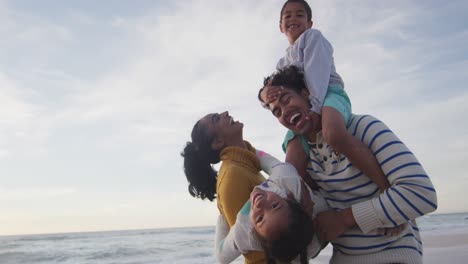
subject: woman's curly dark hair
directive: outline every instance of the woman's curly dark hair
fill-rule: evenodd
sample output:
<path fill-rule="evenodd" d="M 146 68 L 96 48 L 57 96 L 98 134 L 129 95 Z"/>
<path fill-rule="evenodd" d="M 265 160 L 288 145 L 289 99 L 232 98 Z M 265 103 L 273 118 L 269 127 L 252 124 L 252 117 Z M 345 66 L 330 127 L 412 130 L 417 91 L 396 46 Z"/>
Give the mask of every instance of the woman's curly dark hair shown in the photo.
<path fill-rule="evenodd" d="M 185 147 L 181 155 L 184 159 L 184 172 L 189 183 L 188 190 L 191 196 L 204 200 L 205 198 L 212 202 L 216 197 L 216 188 L 217 172 L 212 165 L 220 162 L 220 150 L 214 150 L 210 147 L 214 136 L 209 135 L 205 127 L 198 121 L 194 126 L 191 134 L 192 142 L 187 142 Z"/>

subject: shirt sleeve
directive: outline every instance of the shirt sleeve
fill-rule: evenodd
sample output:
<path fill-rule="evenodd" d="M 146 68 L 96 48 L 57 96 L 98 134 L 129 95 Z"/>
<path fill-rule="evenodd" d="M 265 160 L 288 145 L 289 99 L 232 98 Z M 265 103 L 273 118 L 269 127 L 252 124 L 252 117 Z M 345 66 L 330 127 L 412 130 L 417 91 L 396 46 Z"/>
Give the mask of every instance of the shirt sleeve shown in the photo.
<path fill-rule="evenodd" d="M 282 162 L 278 160 L 278 159 L 263 151 L 257 149 L 256 151 L 256 155 L 260 162 L 260 166 L 263 171 L 269 175 L 271 175 L 272 168 L 280 164 L 282 164 Z"/>
<path fill-rule="evenodd" d="M 304 32 L 304 37 L 300 39 L 297 49 L 293 49 L 297 52 L 302 52 L 305 81 L 311 96 L 312 111 L 321 114 L 321 110 L 328 88 L 333 62 L 333 48 L 328 40 L 317 30 L 311 29 Z"/>
<path fill-rule="evenodd" d="M 382 122 L 371 116 L 361 116 L 356 129 L 357 133 L 355 135 L 368 145 L 376 157 L 383 171 L 391 185 L 391 187 L 377 197 L 363 202 L 352 205 L 352 212 L 357 224 L 365 234 L 372 230 L 384 227 L 394 227 L 436 210 L 437 206 L 437 199 L 436 192 L 430 179 L 424 169 L 415 156 L 399 138 Z"/>
<path fill-rule="evenodd" d="M 234 233 L 236 229 L 236 224 L 230 229 L 230 228 L 225 219 L 222 215 L 218 215 L 218 220 L 216 225 L 215 244 L 215 250 L 217 261 L 220 263 L 229 263 L 233 261 L 242 254 L 239 251 L 234 238 Z"/>
<path fill-rule="evenodd" d="M 293 195 L 295 200 L 300 203 L 302 198 L 302 187 L 303 183 L 295 167 L 287 162 L 282 162 L 277 159 L 269 154 L 260 150 L 257 150 L 256 153 L 259 160 L 261 168 L 268 174 L 270 175 L 270 179 L 274 180 L 280 184 L 281 188 L 288 193 Z M 310 191 L 308 187 L 304 185 L 305 190 Z"/>

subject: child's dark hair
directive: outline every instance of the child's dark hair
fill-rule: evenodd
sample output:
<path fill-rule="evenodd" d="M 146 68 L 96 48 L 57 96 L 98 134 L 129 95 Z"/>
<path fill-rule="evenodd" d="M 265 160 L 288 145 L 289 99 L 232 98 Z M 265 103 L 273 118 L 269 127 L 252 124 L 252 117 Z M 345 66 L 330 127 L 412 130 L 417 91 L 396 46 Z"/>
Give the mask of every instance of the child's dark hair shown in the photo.
<path fill-rule="evenodd" d="M 311 8 L 308 3 L 304 0 L 287 0 L 284 4 L 281 10 L 280 15 L 280 25 L 282 21 L 282 18 L 283 12 L 285 8 L 288 3 L 299 3 L 303 4 L 306 12 L 307 18 L 308 21 L 312 21 L 312 12 Z"/>
<path fill-rule="evenodd" d="M 287 228 L 279 234 L 276 239 L 269 241 L 255 232 L 254 233 L 257 237 L 265 253 L 268 264 L 275 264 L 277 261 L 289 263 L 298 256 L 300 256 L 300 264 L 308 264 L 307 247 L 312 240 L 315 233 L 310 216 L 305 212 L 301 205 L 294 200 L 288 198 L 287 200 L 289 207 L 289 223 Z"/>
<path fill-rule="evenodd" d="M 212 166 L 212 164 L 220 163 L 220 150 L 214 150 L 210 147 L 214 136 L 208 134 L 205 127 L 198 121 L 194 126 L 191 134 L 192 142 L 187 142 L 187 143 L 181 155 L 184 159 L 184 172 L 189 183 L 188 190 L 191 196 L 204 200 L 206 198 L 212 202 L 216 197 L 216 189 L 217 171 Z"/>
<path fill-rule="evenodd" d="M 302 89 L 307 89 L 304 79 L 304 75 L 302 71 L 300 71 L 298 67 L 292 65 L 283 68 L 279 70 L 271 75 L 265 78 L 263 82 L 263 87 L 259 90 L 258 94 L 258 98 L 260 102 L 264 103 L 261 97 L 261 93 L 265 87 L 269 85 L 274 86 L 282 86 L 285 88 L 293 90 L 300 94 Z"/>

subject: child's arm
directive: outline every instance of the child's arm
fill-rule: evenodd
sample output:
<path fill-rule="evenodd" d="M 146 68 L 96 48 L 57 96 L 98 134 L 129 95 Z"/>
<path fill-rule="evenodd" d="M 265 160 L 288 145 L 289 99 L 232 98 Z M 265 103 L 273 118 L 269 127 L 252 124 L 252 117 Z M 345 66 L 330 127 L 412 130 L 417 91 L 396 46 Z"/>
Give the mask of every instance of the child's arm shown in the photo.
<path fill-rule="evenodd" d="M 260 162 L 260 166 L 263 171 L 269 175 L 271 175 L 271 172 L 274 167 L 279 165 L 283 163 L 282 162 L 278 160 L 278 159 L 263 151 L 257 149 L 256 152 L 257 158 L 258 158 Z"/>
<path fill-rule="evenodd" d="M 301 176 L 298 173 L 296 169 L 292 164 L 281 162 L 274 157 L 260 150 L 257 150 L 257 156 L 260 161 L 261 167 L 266 173 L 270 175 L 270 179 L 274 181 L 280 185 L 283 190 L 285 190 L 288 195 L 292 195 L 295 200 L 301 204 L 303 197 L 303 191 L 308 189 L 301 180 Z M 309 197 L 310 200 L 310 194 Z"/>
<path fill-rule="evenodd" d="M 242 254 L 238 249 L 235 242 L 233 232 L 231 235 L 229 226 L 224 217 L 220 214 L 217 222 L 215 236 L 215 249 L 216 257 L 219 263 L 229 263 L 233 261 Z M 234 228 L 235 224 L 233 227 Z"/>
<path fill-rule="evenodd" d="M 311 96 L 310 100 L 312 107 L 312 111 L 318 114 L 321 114 L 321 110 L 328 88 L 333 62 L 333 48 L 327 39 L 322 35 L 320 31 L 314 29 L 310 29 L 303 33 L 304 35 L 296 45 L 299 47 L 293 49 L 293 52 L 302 52 L 305 82 Z"/>
<path fill-rule="evenodd" d="M 248 259 L 254 262 L 263 259 L 263 255 L 261 246 L 255 237 L 252 233 L 253 225 L 250 219 L 250 215 L 239 213 L 235 223 L 229 230 L 229 226 L 225 218 L 221 215 L 219 215 L 216 227 L 215 244 L 215 251 L 217 259 L 219 263 L 230 263 L 242 254 Z"/>

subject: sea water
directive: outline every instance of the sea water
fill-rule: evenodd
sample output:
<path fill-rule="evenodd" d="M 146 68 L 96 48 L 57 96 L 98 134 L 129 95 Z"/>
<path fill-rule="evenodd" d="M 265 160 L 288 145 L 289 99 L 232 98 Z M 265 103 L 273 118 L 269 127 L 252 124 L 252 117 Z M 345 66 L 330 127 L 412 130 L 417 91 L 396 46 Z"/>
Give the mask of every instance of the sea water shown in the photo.
<path fill-rule="evenodd" d="M 129 264 L 164 263 L 189 263 L 193 264 L 216 263 L 214 255 L 214 226 L 202 227 L 162 229 L 117 231 L 34 235 L 14 236 L 6 236 L 0 237 L 0 264 L 37 264 L 56 263 L 79 264 Z M 458 214 L 435 214 L 422 217 L 417 220 L 421 231 L 441 230 L 461 228 L 468 228 L 468 212 Z M 324 260 L 331 255 L 331 247 L 329 246 L 322 251 L 319 257 L 314 263 L 328 263 Z M 239 257 L 234 263 L 243 263 L 243 258 Z"/>

